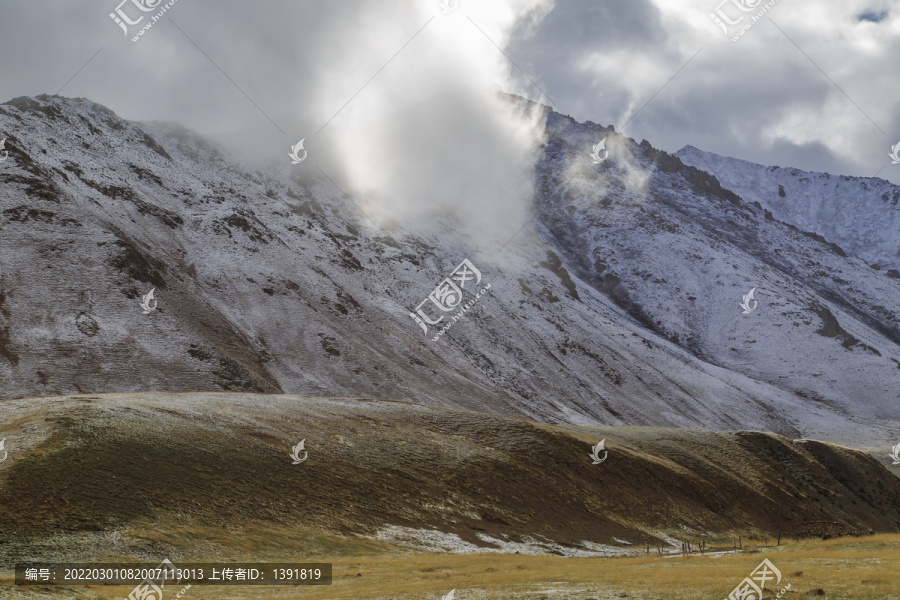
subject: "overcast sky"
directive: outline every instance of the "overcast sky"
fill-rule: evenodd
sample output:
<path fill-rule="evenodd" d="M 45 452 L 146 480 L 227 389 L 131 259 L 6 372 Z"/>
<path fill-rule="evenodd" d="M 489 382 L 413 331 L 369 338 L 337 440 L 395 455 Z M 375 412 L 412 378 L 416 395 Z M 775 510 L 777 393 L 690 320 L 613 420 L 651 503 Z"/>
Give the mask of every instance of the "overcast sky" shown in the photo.
<path fill-rule="evenodd" d="M 90 98 L 128 119 L 175 121 L 206 134 L 286 156 L 292 145 L 305 136 L 307 149 L 344 153 L 345 175 L 358 187 L 365 181 L 384 192 L 402 167 L 399 159 L 389 168 L 371 166 L 390 149 L 392 156 L 419 155 L 433 149 L 437 156 L 458 156 L 482 150 L 502 161 L 504 156 L 533 157 L 534 122 L 528 115 L 509 116 L 486 110 L 478 94 L 494 85 L 551 105 L 578 120 L 613 125 L 627 135 L 673 153 L 686 145 L 759 163 L 867 177 L 876 175 L 900 184 L 900 165 L 892 165 L 887 155 L 900 136 L 900 0 L 779 0 L 734 43 L 730 38 L 767 4 L 752 0 L 626 0 L 447 0 L 456 10 L 441 12 L 441 0 L 179 0 L 135 43 L 130 39 L 161 7 L 142 13 L 132 2 L 153 6 L 160 0 L 127 0 L 121 10 L 132 19 L 148 15 L 126 35 L 110 17 L 120 0 L 45 0 L 34 2 L 0 2 L 0 101 L 45 93 Z M 709 15 L 718 9 L 730 19 L 745 18 L 726 35 Z M 409 113 L 414 115 L 401 136 L 386 126 Z"/>

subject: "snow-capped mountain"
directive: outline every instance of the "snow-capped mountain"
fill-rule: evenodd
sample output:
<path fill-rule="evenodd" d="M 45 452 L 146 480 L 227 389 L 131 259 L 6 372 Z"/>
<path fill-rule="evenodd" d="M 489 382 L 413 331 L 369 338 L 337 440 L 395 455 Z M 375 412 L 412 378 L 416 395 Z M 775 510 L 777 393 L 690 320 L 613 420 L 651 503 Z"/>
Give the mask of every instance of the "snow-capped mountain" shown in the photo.
<path fill-rule="evenodd" d="M 798 169 L 760 165 L 699 150 L 690 145 L 675 153 L 684 164 L 694 166 L 715 176 L 722 185 L 751 203 L 757 202 L 777 220 L 794 225 L 800 230 L 817 234 L 836 244 L 849 255 L 863 259 L 875 268 L 887 271 L 894 277 L 900 279 L 900 187 L 883 179 L 842 176 L 802 171 Z"/>
<path fill-rule="evenodd" d="M 547 112 L 547 145 L 536 169 L 536 218 L 498 255 L 499 245 L 470 240 L 449 221 L 429 233 L 374 228 L 332 183 L 301 164 L 281 176 L 253 171 L 229 158 L 213 144 L 180 126 L 128 122 L 89 100 L 42 96 L 0 104 L 0 138 L 6 137 L 11 159 L 0 165 L 0 371 L 3 398 L 80 392 L 220 390 L 392 398 L 458 406 L 552 422 L 764 430 L 849 443 L 883 443 L 891 438 L 881 424 L 897 423 L 900 382 L 900 281 L 771 215 L 679 159 L 601 127 Z M 427 337 L 409 314 L 467 257 L 482 273 L 477 289 L 492 286 L 437 342 L 430 324 Z M 591 148 L 605 137 L 609 156 L 598 165 L 591 160 Z M 153 288 L 158 305 L 149 315 L 141 310 L 141 298 Z M 739 303 L 755 287 L 756 310 L 744 315 Z"/>

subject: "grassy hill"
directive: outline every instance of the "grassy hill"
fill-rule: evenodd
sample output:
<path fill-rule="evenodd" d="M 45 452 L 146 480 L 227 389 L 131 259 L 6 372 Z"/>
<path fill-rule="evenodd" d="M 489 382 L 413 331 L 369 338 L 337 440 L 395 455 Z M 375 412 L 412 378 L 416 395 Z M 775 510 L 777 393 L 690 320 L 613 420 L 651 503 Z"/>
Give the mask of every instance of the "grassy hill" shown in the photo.
<path fill-rule="evenodd" d="M 731 547 L 733 538 L 787 537 L 812 532 L 824 521 L 830 533 L 900 531 L 900 481 L 873 457 L 850 448 L 756 432 L 717 432 L 636 427 L 586 428 L 548 425 L 462 410 L 389 401 L 216 393 L 175 394 L 147 393 L 3 401 L 0 431 L 10 458 L 0 465 L 0 559 L 7 564 L 23 559 L 96 560 L 106 557 L 152 559 L 162 555 L 218 557 L 279 554 L 292 549 L 351 552 L 408 546 L 436 550 L 474 550 L 571 555 L 614 554 L 630 547 L 706 542 L 708 547 Z M 589 447 L 605 437 L 609 456 L 602 464 L 592 465 Z M 294 466 L 288 452 L 304 438 L 309 459 Z"/>

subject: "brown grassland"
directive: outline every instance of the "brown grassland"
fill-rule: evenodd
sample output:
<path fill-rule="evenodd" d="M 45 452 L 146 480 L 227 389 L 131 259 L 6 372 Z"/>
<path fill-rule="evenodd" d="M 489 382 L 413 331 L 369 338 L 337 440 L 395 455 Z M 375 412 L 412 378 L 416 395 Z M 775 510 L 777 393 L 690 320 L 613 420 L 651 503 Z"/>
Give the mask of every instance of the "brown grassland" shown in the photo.
<path fill-rule="evenodd" d="M 372 548 L 361 547 L 359 556 L 347 556 L 348 547 L 333 555 L 327 552 L 303 559 L 334 563 L 334 584 L 327 586 L 278 587 L 230 586 L 193 586 L 181 597 L 187 600 L 325 599 L 439 599 L 455 588 L 457 600 L 472 598 L 504 600 L 521 599 L 596 599 L 678 600 L 723 598 L 766 557 L 783 573 L 779 591 L 789 583 L 791 587 L 782 598 L 807 598 L 867 600 L 890 600 L 900 598 L 900 535 L 886 535 L 792 542 L 776 547 L 752 547 L 733 555 L 600 558 L 571 558 L 507 554 L 460 554 L 372 552 Z M 123 599 L 129 594 L 131 587 L 100 586 L 54 589 L 28 586 L 13 590 L 9 572 L 0 581 L 0 598 L 6 590 L 14 598 Z M 266 560 L 298 560 L 294 557 L 266 557 Z M 181 590 L 176 587 L 165 598 L 174 597 Z M 775 598 L 775 593 L 767 590 L 765 598 Z M 250 535 L 248 548 L 255 543 Z"/>
<path fill-rule="evenodd" d="M 900 599 L 900 482 L 883 452 L 873 455 L 843 446 L 752 431 L 719 432 L 651 427 L 580 427 L 543 424 L 450 408 L 363 399 L 208 393 L 184 394 L 148 393 L 5 400 L 0 432 L 10 456 L 0 467 L 0 598 L 97 600 L 126 598 L 134 586 L 13 586 L 11 568 L 21 562 L 71 562 L 158 563 L 167 556 L 174 564 L 214 562 L 331 562 L 335 579 L 330 586 L 192 586 L 179 600 L 379 599 L 439 599 L 455 588 L 457 599 L 722 599 L 766 557 L 781 570 L 787 598 L 875 600 Z M 392 528 L 439 533 L 477 553 L 439 552 L 441 545 L 411 545 L 381 535 Z M 622 557 L 582 557 L 587 544 L 632 552 Z M 588 449 L 605 438 L 609 460 L 593 466 Z M 290 447 L 305 438 L 309 459 L 292 465 Z M 673 553 L 682 541 L 708 550 L 685 557 Z M 668 555 L 643 555 L 644 544 L 663 546 Z M 744 549 L 736 554 L 723 552 L 740 535 Z M 164 600 L 176 599 L 179 589 L 167 588 Z"/>

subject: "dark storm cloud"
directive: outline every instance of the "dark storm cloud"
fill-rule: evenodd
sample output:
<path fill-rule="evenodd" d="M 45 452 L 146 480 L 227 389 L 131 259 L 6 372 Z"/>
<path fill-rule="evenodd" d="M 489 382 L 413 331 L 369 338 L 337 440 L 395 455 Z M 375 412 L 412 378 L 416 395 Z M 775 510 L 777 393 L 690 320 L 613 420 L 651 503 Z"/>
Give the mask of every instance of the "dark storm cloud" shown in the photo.
<path fill-rule="evenodd" d="M 399 153 L 403 145 L 403 127 L 385 133 L 372 125 L 395 120 L 404 108 L 464 89 L 482 89 L 494 83 L 552 105 L 580 120 L 624 127 L 627 135 L 673 152 L 686 144 L 755 162 L 846 174 L 900 179 L 886 154 L 900 138 L 900 87 L 895 58 L 900 52 L 898 0 L 828 0 L 815 5 L 781 0 L 736 43 L 727 40 L 709 18 L 719 1 L 689 0 L 478 2 L 462 0 L 455 14 L 441 15 L 437 0 L 342 0 L 331 2 L 265 2 L 180 0 L 136 43 L 131 42 L 108 16 L 119 2 L 53 0 L 39 3 L 6 3 L 0 11 L 0 99 L 55 92 L 83 68 L 63 90 L 63 95 L 89 97 L 129 119 L 174 121 L 230 142 L 255 158 L 278 161 L 302 136 L 358 184 L 370 177 L 353 158 L 360 148 L 378 147 L 367 135 L 384 135 Z M 501 160 L 528 160 L 533 137 L 517 137 L 524 123 L 495 112 L 496 107 L 466 101 L 445 121 L 456 129 L 461 119 L 470 118 L 489 134 Z M 443 162 L 442 148 L 473 147 L 472 133 L 446 130 L 441 145 L 413 138 L 409 147 L 433 147 Z M 497 43 L 527 75 L 508 62 L 492 44 Z M 421 172 L 436 173 L 435 161 L 423 165 Z M 337 114 L 337 118 L 318 136 L 313 134 Z M 408 42 L 384 70 L 365 85 Z M 516 140 L 503 150 L 503 137 Z"/>
<path fill-rule="evenodd" d="M 630 89 L 621 79 L 624 73 L 641 69 L 640 61 L 645 52 L 648 40 L 652 40 L 658 51 L 664 51 L 667 32 L 660 21 L 660 13 L 647 1 L 603 3 L 592 0 L 573 0 L 558 3 L 534 30 L 519 29 L 511 45 L 511 53 L 524 69 L 539 76 L 547 93 L 558 102 L 557 110 L 584 120 L 613 122 L 615 108 L 629 102 Z M 621 69 L 589 71 L 587 65 L 605 56 L 614 57 L 622 61 Z M 677 62 L 677 53 L 672 53 L 673 62 Z M 629 66 L 630 56 L 637 60 Z"/>
<path fill-rule="evenodd" d="M 899 181 L 900 175 L 888 166 L 887 152 L 900 138 L 898 81 L 894 57 L 900 50 L 900 21 L 887 9 L 888 3 L 829 1 L 812 6 L 780 0 L 736 43 L 725 38 L 709 16 L 719 5 L 719 0 L 607 2 L 561 1 L 529 36 L 521 34 L 512 40 L 511 53 L 555 102 L 558 109 L 579 119 L 625 127 L 625 134 L 672 152 L 688 145 L 768 165 L 777 163 L 815 171 L 870 176 L 879 171 L 879 176 Z M 878 16 L 863 23 L 858 17 L 861 13 Z"/>

